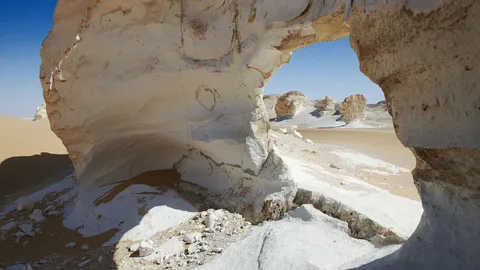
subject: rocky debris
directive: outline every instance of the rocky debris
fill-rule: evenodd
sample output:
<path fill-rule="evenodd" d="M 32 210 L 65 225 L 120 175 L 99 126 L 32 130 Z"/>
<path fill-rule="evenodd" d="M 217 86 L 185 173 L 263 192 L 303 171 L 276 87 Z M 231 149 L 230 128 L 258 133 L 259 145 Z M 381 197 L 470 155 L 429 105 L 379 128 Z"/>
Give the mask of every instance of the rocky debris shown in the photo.
<path fill-rule="evenodd" d="M 217 226 L 221 226 L 221 221 L 223 220 L 224 216 L 224 214 L 222 210 L 218 210 L 212 211 L 213 210 L 208 210 L 207 213 L 205 220 L 205 225 L 209 228 L 213 230 L 215 230 Z"/>
<path fill-rule="evenodd" d="M 35 209 L 31 215 L 29 215 L 29 218 L 33 220 L 38 223 L 38 222 L 42 222 L 45 218 L 43 215 L 42 210 L 40 209 Z"/>
<path fill-rule="evenodd" d="M 23 211 L 32 209 L 34 207 L 35 203 L 34 201 L 27 199 L 24 200 L 19 202 L 17 206 L 17 211 Z"/>
<path fill-rule="evenodd" d="M 20 229 L 25 235 L 32 236 L 34 235 L 33 228 L 33 224 L 31 223 L 22 223 L 24 224 L 19 224 L 18 226 Z"/>
<path fill-rule="evenodd" d="M 65 247 L 73 247 L 77 244 L 74 242 L 70 242 L 66 244 Z"/>
<path fill-rule="evenodd" d="M 168 232 L 164 232 L 151 239 L 154 243 L 152 243 L 153 251 L 150 255 L 143 257 L 135 257 L 127 253 L 122 256 L 122 267 L 119 269 L 132 269 L 141 264 L 146 266 L 150 265 L 154 268 L 162 267 L 168 269 L 191 269 L 213 259 L 217 255 L 221 253 L 230 244 L 244 237 L 246 233 L 250 230 L 250 223 L 245 221 L 241 215 L 229 212 L 222 209 L 219 210 L 209 209 L 198 214 L 189 221 L 184 223 L 180 226 Z M 136 246 L 131 247 L 136 244 L 132 244 L 124 248 L 134 252 Z"/>
<path fill-rule="evenodd" d="M 138 254 L 140 257 L 144 257 L 149 255 L 153 253 L 154 251 L 154 250 L 153 246 L 151 242 L 147 240 L 143 240 L 145 241 L 141 241 L 138 248 Z"/>
<path fill-rule="evenodd" d="M 306 142 L 310 144 L 313 144 L 313 141 L 309 139 L 305 139 L 305 143 Z"/>
<path fill-rule="evenodd" d="M 80 249 L 83 251 L 89 250 L 89 248 L 88 244 L 83 244 L 85 245 L 82 245 Z"/>
<path fill-rule="evenodd" d="M 184 240 L 185 243 L 190 244 L 200 241 L 202 237 L 202 234 L 198 232 L 194 232 L 196 233 L 192 233 L 185 236 L 183 240 Z"/>
<path fill-rule="evenodd" d="M 309 102 L 306 95 L 298 91 L 291 91 L 284 94 L 278 98 L 275 108 L 275 113 L 276 111 L 277 118 L 291 117 L 295 115 L 295 114 L 305 103 Z"/>
<path fill-rule="evenodd" d="M 296 130 L 297 128 L 298 127 L 293 125 L 286 128 L 286 133 L 284 134 L 288 134 L 291 135 L 296 138 L 301 139 L 303 139 L 303 136 Z"/>
<path fill-rule="evenodd" d="M 363 120 L 365 117 L 365 108 L 367 103 L 367 99 L 362 95 L 360 94 L 356 94 L 348 97 L 342 102 L 341 107 L 340 109 L 343 116 L 343 120 L 348 123 L 349 122 L 353 120 Z"/>
<path fill-rule="evenodd" d="M 275 119 L 277 116 L 275 109 L 279 95 L 264 95 L 263 98 L 264 105 L 268 115 L 269 120 Z"/>
<path fill-rule="evenodd" d="M 6 270 L 32 270 L 32 266 L 31 268 L 30 264 L 18 264 L 16 265 L 8 266 L 7 265 Z"/>
<path fill-rule="evenodd" d="M 34 120 L 39 120 L 47 118 L 46 104 L 42 104 L 36 108 L 36 111 L 34 116 Z"/>

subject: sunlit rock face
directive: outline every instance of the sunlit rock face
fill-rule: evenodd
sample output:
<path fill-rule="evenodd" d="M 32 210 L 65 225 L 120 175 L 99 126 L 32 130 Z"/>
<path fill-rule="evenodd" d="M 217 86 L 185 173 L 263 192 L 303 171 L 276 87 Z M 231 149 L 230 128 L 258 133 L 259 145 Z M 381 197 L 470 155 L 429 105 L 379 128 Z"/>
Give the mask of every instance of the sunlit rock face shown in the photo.
<path fill-rule="evenodd" d="M 275 110 L 277 117 L 291 117 L 295 115 L 304 105 L 309 102 L 309 101 L 306 95 L 298 91 L 289 91 L 278 98 L 276 103 Z"/>
<path fill-rule="evenodd" d="M 480 2 L 472 0 L 416 1 L 323 1 L 317 0 L 213 1 L 113 1 L 60 0 L 57 6 L 52 32 L 43 44 L 40 75 L 52 130 L 63 140 L 74 163 L 78 178 L 82 183 L 91 184 L 122 180 L 153 169 L 177 169 L 185 182 L 192 183 L 217 196 L 217 204 L 246 214 L 253 220 L 279 217 L 288 207 L 296 191 L 288 170 L 269 143 L 267 114 L 262 101 L 263 87 L 272 74 L 290 59 L 290 52 L 317 42 L 333 40 L 350 35 L 351 46 L 358 55 L 361 70 L 384 91 L 398 137 L 417 156 L 417 166 L 413 174 L 424 204 L 425 212 L 417 230 L 401 250 L 367 267 L 398 268 L 407 265 L 409 269 L 480 269 L 479 245 L 480 195 L 479 163 L 480 133 L 480 50 Z"/>
<path fill-rule="evenodd" d="M 365 119 L 365 108 L 367 104 L 367 100 L 363 95 L 359 94 L 355 94 L 355 95 L 348 96 L 348 97 L 344 99 L 340 106 L 340 110 L 343 116 L 343 119 L 347 122 L 349 122 L 355 120 L 361 120 Z"/>

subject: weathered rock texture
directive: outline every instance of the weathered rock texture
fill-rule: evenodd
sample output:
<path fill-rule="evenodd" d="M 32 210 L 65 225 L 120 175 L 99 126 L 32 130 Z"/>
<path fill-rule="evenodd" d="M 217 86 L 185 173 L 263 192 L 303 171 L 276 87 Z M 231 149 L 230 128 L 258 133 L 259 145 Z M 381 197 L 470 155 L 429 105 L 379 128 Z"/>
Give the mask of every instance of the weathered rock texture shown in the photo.
<path fill-rule="evenodd" d="M 275 110 L 277 117 L 290 117 L 295 115 L 295 114 L 308 100 L 307 96 L 302 93 L 298 91 L 289 91 L 278 98 L 275 108 Z"/>
<path fill-rule="evenodd" d="M 36 109 L 34 116 L 34 120 L 38 120 L 47 118 L 46 104 L 39 105 Z"/>
<path fill-rule="evenodd" d="M 263 98 L 263 100 L 267 114 L 269 119 L 275 119 L 277 116 L 275 110 L 275 109 L 279 95 L 264 95 Z"/>
<path fill-rule="evenodd" d="M 355 94 L 348 97 L 344 99 L 340 106 L 340 110 L 343 116 L 344 121 L 348 123 L 349 122 L 353 120 L 363 120 L 365 117 L 365 108 L 367 104 L 367 100 L 363 95 L 359 94 Z"/>
<path fill-rule="evenodd" d="M 316 107 L 317 107 L 324 111 L 334 111 L 335 109 L 336 102 L 334 99 L 327 95 L 324 99 L 317 102 Z"/>
<path fill-rule="evenodd" d="M 54 18 L 54 26 L 42 49 L 41 79 L 52 129 L 66 145 L 80 181 L 86 184 L 122 180 L 152 169 L 176 169 L 184 180 L 198 185 L 217 195 L 217 202 L 260 220 L 269 217 L 277 217 L 287 208 L 295 189 L 281 160 L 269 144 L 267 116 L 261 97 L 265 83 L 278 67 L 288 62 L 292 51 L 317 42 L 339 39 L 350 34 L 351 46 L 358 55 L 361 71 L 382 88 L 392 112 L 395 130 L 402 143 L 411 148 L 417 157 L 417 167 L 413 173 L 425 210 L 417 231 L 398 252 L 364 267 L 386 269 L 480 269 L 480 231 L 480 174 L 478 167 L 480 160 L 480 82 L 480 0 L 361 1 L 279 0 L 253 1 L 231 0 L 193 1 L 117 1 L 59 0 Z"/>

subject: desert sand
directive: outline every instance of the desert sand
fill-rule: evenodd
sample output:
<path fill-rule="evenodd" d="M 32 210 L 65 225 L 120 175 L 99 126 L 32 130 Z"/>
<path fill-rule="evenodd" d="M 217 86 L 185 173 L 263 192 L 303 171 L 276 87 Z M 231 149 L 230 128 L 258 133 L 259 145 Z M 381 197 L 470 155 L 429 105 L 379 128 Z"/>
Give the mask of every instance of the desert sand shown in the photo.
<path fill-rule="evenodd" d="M 0 116 L 0 126 L 2 131 L 0 133 L 0 208 L 18 197 L 32 192 L 60 180 L 67 172 L 71 166 L 71 162 L 66 154 L 66 150 L 62 143 L 50 129 L 48 120 L 44 119 L 36 121 L 5 116 Z"/>

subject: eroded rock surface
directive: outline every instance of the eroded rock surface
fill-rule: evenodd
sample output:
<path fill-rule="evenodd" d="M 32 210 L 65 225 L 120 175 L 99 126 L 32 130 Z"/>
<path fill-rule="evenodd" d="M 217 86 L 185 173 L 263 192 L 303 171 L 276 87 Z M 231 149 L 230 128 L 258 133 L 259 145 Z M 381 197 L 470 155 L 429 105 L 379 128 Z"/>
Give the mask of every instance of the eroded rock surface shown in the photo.
<path fill-rule="evenodd" d="M 308 102 L 308 99 L 306 95 L 298 91 L 289 91 L 278 98 L 275 108 L 275 110 L 277 117 L 290 117 L 294 115 L 301 108 L 304 103 Z"/>
<path fill-rule="evenodd" d="M 277 116 L 275 109 L 279 95 L 264 95 L 263 98 L 263 100 L 267 114 L 269 119 L 275 119 Z"/>
<path fill-rule="evenodd" d="M 343 116 L 343 118 L 347 123 L 353 120 L 362 120 L 366 117 L 364 112 L 367 104 L 367 100 L 363 95 L 359 94 L 355 94 L 348 97 L 344 99 L 340 106 L 340 110 Z"/>
<path fill-rule="evenodd" d="M 47 115 L 46 106 L 44 103 L 36 108 L 36 111 L 34 115 L 34 120 L 38 120 L 47 118 Z"/>
<path fill-rule="evenodd" d="M 63 141 L 74 163 L 79 180 L 86 184 L 97 184 L 126 179 L 149 170 L 175 168 L 185 180 L 215 194 L 218 205 L 244 214 L 251 220 L 280 217 L 293 199 L 295 188 L 288 175 L 288 169 L 269 144 L 267 114 L 261 96 L 266 81 L 283 64 L 288 63 L 292 51 L 317 42 L 339 39 L 350 34 L 351 45 L 358 56 L 361 70 L 384 91 L 399 139 L 417 155 L 417 166 L 413 174 L 424 204 L 425 212 L 416 232 L 399 251 L 364 267 L 384 269 L 479 269 L 480 259 L 476 253 L 480 249 L 479 210 L 480 174 L 475 166 L 479 163 L 480 73 L 480 2 L 475 0 L 415 1 L 251 1 L 123 1 L 72 1 L 60 0 L 55 13 L 53 30 L 43 44 L 40 76 L 52 129 Z M 277 116 L 295 112 L 286 105 Z M 352 110 L 352 120 L 360 109 Z"/>

